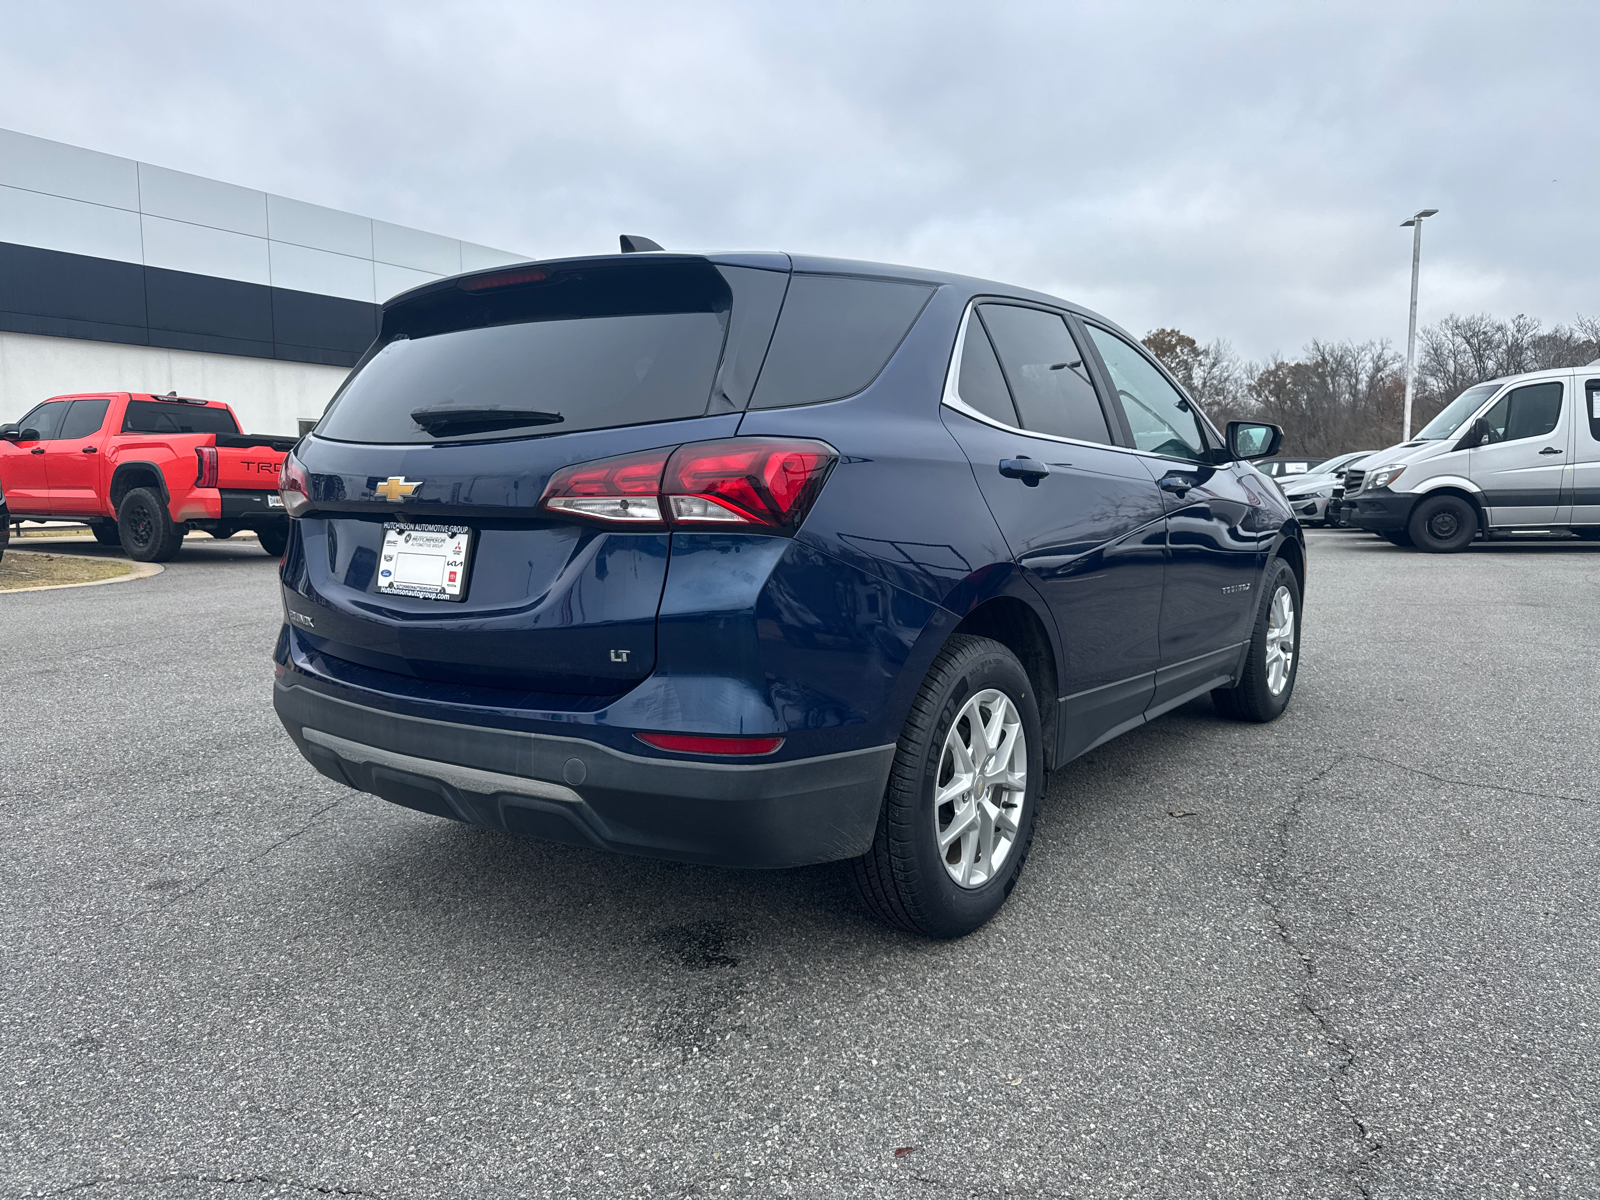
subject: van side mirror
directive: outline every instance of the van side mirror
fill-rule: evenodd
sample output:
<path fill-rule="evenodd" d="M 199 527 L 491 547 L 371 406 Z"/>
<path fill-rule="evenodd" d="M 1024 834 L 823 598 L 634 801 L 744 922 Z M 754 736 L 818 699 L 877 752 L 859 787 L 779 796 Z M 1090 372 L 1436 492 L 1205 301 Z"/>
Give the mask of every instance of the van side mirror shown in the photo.
<path fill-rule="evenodd" d="M 1473 448 L 1488 444 L 1494 440 L 1492 431 L 1486 419 L 1481 417 L 1474 420 L 1456 446 L 1456 450 Z"/>
<path fill-rule="evenodd" d="M 1276 453 L 1283 440 L 1282 428 L 1270 423 L 1231 421 L 1226 424 L 1226 440 L 1229 454 L 1232 460 L 1248 460 L 1269 457 Z"/>
<path fill-rule="evenodd" d="M 0 426 L 0 439 L 15 443 L 24 439 L 20 426 L 15 423 L 7 423 Z"/>

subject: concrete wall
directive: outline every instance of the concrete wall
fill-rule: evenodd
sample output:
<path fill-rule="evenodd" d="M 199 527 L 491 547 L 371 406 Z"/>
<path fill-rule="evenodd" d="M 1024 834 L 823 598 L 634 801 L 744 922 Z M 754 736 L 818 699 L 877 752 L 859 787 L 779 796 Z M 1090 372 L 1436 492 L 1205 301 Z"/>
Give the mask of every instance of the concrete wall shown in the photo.
<path fill-rule="evenodd" d="M 0 423 L 16 420 L 38 402 L 56 394 L 101 391 L 169 392 L 226 402 L 233 407 L 246 433 L 297 435 L 299 418 L 317 418 L 348 372 L 345 368 L 247 357 L 0 332 Z"/>

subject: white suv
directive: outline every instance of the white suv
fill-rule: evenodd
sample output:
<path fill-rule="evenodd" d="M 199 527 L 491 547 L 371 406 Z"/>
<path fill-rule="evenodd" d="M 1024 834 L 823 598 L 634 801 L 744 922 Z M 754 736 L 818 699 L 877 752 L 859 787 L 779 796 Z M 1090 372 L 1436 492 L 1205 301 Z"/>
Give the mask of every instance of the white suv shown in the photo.
<path fill-rule="evenodd" d="M 1600 359 L 1585 367 L 1538 371 L 1477 385 L 1463 392 L 1409 442 L 1376 453 L 1345 476 L 1346 520 L 1396 543 L 1434 552 L 1453 552 L 1465 548 L 1477 536 L 1525 531 L 1567 529 L 1585 539 L 1600 540 Z"/>

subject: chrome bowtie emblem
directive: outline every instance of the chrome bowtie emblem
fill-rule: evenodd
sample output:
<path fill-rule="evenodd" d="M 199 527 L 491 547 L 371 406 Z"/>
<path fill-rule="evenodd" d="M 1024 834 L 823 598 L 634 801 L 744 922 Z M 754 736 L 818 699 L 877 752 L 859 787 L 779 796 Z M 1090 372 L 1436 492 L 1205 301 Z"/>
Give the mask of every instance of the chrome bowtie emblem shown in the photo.
<path fill-rule="evenodd" d="M 385 482 L 374 487 L 374 493 L 394 503 L 399 503 L 402 499 L 411 495 L 420 487 L 422 481 L 410 482 L 399 476 L 391 476 Z"/>

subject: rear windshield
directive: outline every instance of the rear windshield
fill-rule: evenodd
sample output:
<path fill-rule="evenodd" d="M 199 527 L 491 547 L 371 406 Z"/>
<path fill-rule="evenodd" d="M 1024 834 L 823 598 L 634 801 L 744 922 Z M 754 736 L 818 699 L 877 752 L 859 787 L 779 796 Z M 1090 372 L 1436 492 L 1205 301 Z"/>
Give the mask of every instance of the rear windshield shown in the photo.
<path fill-rule="evenodd" d="M 387 313 L 379 345 L 345 384 L 316 430 L 319 437 L 352 442 L 422 444 L 539 436 L 700 416 L 707 412 L 732 307 L 728 284 L 709 264 L 629 269 L 525 270 L 530 281 L 476 294 L 460 288 L 427 295 Z"/>
<path fill-rule="evenodd" d="M 132 400 L 128 405 L 122 427 L 123 433 L 241 433 L 234 417 L 229 409 L 220 407 L 209 407 L 178 402 L 167 402 Z"/>

